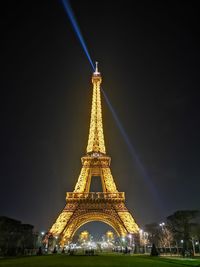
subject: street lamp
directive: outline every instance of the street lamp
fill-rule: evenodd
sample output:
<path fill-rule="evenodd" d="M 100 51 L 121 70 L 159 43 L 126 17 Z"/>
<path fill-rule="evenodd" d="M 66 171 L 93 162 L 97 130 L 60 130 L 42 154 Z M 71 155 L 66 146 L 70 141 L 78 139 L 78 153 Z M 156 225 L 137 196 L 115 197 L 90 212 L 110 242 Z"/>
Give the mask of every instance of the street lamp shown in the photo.
<path fill-rule="evenodd" d="M 132 234 L 128 234 L 128 236 L 130 241 L 129 244 L 131 248 L 132 246 Z"/>
<path fill-rule="evenodd" d="M 57 248 L 58 247 L 57 244 L 58 236 L 55 236 L 55 247 Z"/>
<path fill-rule="evenodd" d="M 148 233 L 146 232 L 144 232 L 144 252 L 146 255 L 146 248 L 148 240 Z"/>
<path fill-rule="evenodd" d="M 165 225 L 165 223 L 163 222 L 158 225 L 161 226 L 163 228 Z"/>
<path fill-rule="evenodd" d="M 43 231 L 39 233 L 37 238 L 38 242 L 37 240 L 38 244 L 38 246 L 41 247 L 43 246 L 43 240 L 44 242 L 43 238 L 44 239 L 45 232 Z"/>
<path fill-rule="evenodd" d="M 124 247 L 125 243 L 125 237 L 123 237 L 121 238 L 122 242 L 122 247 Z"/>
<path fill-rule="evenodd" d="M 162 230 L 162 234 L 164 238 L 163 242 L 164 240 L 164 245 L 163 243 L 162 241 L 162 246 L 164 247 L 164 251 L 166 254 L 166 250 L 165 239 L 165 235 L 166 233 L 164 229 L 165 224 L 166 223 L 162 222 L 158 225 L 160 226 Z"/>
<path fill-rule="evenodd" d="M 146 232 L 142 229 L 139 230 L 140 238 L 140 246 L 142 246 L 143 252 L 144 253 L 146 253 L 146 247 L 148 240 L 148 233 Z"/>
<path fill-rule="evenodd" d="M 199 254 L 200 252 L 200 242 L 198 241 L 196 241 L 195 244 L 197 246 L 199 246 Z"/>

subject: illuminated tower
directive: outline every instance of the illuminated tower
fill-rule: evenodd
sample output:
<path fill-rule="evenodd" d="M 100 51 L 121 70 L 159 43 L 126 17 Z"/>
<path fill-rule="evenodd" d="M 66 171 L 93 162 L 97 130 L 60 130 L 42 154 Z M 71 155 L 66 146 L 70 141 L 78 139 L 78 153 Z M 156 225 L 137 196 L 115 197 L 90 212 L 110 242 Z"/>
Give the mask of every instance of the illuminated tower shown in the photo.
<path fill-rule="evenodd" d="M 86 150 L 86 155 L 81 158 L 82 164 L 82 168 L 73 192 L 67 192 L 66 197 L 66 205 L 49 231 L 49 235 L 58 236 L 62 245 L 66 243 L 72 239 L 75 232 L 84 224 L 93 221 L 100 221 L 106 223 L 112 227 L 120 237 L 129 234 L 138 234 L 139 229 L 132 216 L 129 212 L 125 205 L 125 193 L 118 191 L 110 169 L 111 158 L 106 153 L 105 143 L 104 139 L 102 119 L 101 98 L 100 86 L 102 81 L 102 78 L 96 62 L 96 69 L 92 76 L 93 90 L 91 114 L 88 143 Z M 101 180 L 103 192 L 90 192 L 91 179 L 95 176 L 101 177 Z"/>

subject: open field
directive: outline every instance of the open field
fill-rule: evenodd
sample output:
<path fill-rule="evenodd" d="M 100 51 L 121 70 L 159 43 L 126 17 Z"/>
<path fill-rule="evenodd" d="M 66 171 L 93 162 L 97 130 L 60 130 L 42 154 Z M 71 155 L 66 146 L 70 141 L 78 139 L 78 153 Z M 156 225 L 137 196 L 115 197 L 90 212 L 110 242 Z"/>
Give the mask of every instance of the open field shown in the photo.
<path fill-rule="evenodd" d="M 99 267 L 109 266 L 118 267 L 132 267 L 130 266 L 139 267 L 176 267 L 181 266 L 179 267 L 190 266 L 200 266 L 200 259 L 186 259 L 178 258 L 174 259 L 161 257 L 154 258 L 147 256 L 143 256 L 117 255 L 113 255 L 83 256 L 79 256 L 57 255 L 49 255 L 45 256 L 34 256 L 17 258 L 5 259 L 0 259 L 0 266 L 19 267 L 17 266 L 24 267 L 60 267 L 64 266 L 69 267 L 88 267 L 92 266 Z"/>

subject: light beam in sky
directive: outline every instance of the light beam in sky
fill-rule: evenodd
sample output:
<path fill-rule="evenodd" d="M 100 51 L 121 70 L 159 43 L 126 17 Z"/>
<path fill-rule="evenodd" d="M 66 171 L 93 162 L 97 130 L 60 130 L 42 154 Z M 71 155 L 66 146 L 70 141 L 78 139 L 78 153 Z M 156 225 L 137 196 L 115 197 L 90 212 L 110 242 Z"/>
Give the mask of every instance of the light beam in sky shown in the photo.
<path fill-rule="evenodd" d="M 82 35 L 79 27 L 74 14 L 72 9 L 68 0 L 62 0 L 63 5 L 66 12 L 71 23 L 75 33 L 76 33 L 77 37 L 78 38 L 83 49 L 93 69 L 94 71 L 95 69 L 95 67 L 92 61 L 88 50 L 86 44 Z"/>
<path fill-rule="evenodd" d="M 146 185 L 147 185 L 157 204 L 161 215 L 162 215 L 163 207 L 161 200 L 161 198 L 158 194 L 158 192 L 152 181 L 150 177 L 147 173 L 144 166 L 139 158 L 138 154 L 135 149 L 130 140 L 121 123 L 114 109 L 105 92 L 101 87 L 101 90 L 104 96 L 106 102 L 111 112 L 115 122 L 126 144 L 134 162 L 136 162 L 136 165 L 143 178 Z M 93 71 L 95 70 L 95 67 L 91 58 L 88 50 L 86 44 L 82 35 L 74 14 L 69 2 L 69 0 L 62 0 L 63 5 L 71 23 L 75 33 L 76 34 L 81 45 L 90 64 L 91 64 Z"/>

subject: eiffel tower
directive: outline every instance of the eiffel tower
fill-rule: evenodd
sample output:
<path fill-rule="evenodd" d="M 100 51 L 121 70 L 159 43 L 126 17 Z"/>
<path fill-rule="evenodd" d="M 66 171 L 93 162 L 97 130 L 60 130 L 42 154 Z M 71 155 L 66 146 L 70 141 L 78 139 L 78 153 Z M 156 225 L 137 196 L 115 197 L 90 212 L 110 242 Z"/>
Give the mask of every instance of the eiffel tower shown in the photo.
<path fill-rule="evenodd" d="M 114 229 L 118 236 L 125 236 L 128 234 L 137 234 L 139 230 L 138 226 L 125 205 L 125 193 L 118 191 L 110 169 L 111 158 L 106 153 L 103 130 L 102 117 L 101 100 L 100 87 L 102 80 L 101 74 L 98 70 L 98 66 L 96 61 L 96 69 L 92 76 L 93 90 L 91 114 L 88 143 L 86 151 L 86 155 L 81 158 L 82 164 L 82 168 L 77 182 L 74 191 L 66 193 L 66 205 L 49 231 L 49 235 L 59 238 L 61 244 L 63 245 L 71 241 L 76 231 L 83 225 L 92 221 L 100 221 L 109 225 Z M 102 189 L 103 192 L 90 192 L 91 179 L 96 176 L 101 177 Z"/>

